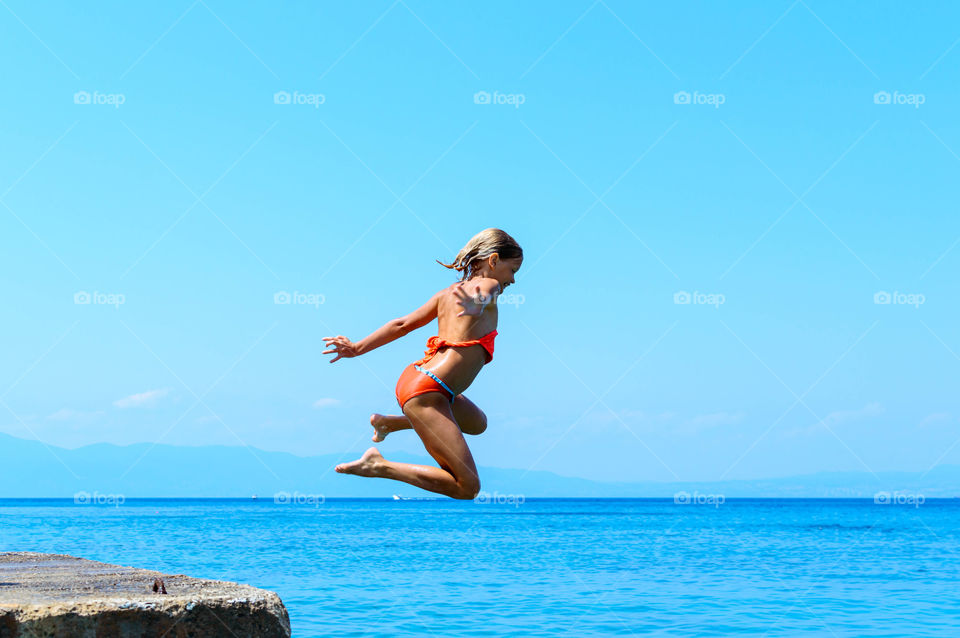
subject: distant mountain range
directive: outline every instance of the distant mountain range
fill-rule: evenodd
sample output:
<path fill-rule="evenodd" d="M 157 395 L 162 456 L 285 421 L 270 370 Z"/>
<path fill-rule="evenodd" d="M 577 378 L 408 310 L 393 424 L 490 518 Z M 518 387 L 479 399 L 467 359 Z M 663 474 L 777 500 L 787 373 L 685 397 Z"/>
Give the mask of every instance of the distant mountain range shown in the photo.
<path fill-rule="evenodd" d="M 70 450 L 0 433 L 0 498 L 65 497 L 122 494 L 125 498 L 148 497 L 251 497 L 267 498 L 356 497 L 424 496 L 428 493 L 398 482 L 345 476 L 333 471 L 333 466 L 348 459 L 338 455 L 301 457 L 287 453 L 223 446 L 187 447 L 145 443 L 123 446 L 101 443 Z M 926 474 L 887 471 L 876 476 L 863 472 L 831 472 L 776 479 L 711 482 L 605 482 L 557 475 L 551 472 L 481 467 L 482 491 L 487 495 L 535 497 L 671 497 L 695 499 L 709 495 L 721 495 L 725 498 L 754 497 L 841 498 L 849 497 L 870 498 L 887 493 L 890 499 L 920 494 L 927 498 L 960 496 L 960 466 L 940 466 Z M 433 464 L 432 458 L 394 454 L 392 460 Z"/>

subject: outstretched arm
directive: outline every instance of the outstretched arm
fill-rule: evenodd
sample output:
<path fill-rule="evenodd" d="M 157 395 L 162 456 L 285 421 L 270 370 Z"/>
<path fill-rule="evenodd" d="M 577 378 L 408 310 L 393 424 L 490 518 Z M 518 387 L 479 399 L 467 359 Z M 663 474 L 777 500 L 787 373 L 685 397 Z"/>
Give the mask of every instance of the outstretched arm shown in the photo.
<path fill-rule="evenodd" d="M 329 362 L 333 363 L 341 358 L 350 358 L 358 356 L 395 340 L 418 328 L 422 327 L 437 317 L 438 300 L 443 291 L 440 291 L 421 307 L 406 316 L 390 321 L 360 341 L 355 343 L 341 335 L 333 337 L 324 337 L 325 345 L 330 349 L 326 350 L 321 354 L 334 353 L 338 355 Z"/>
<path fill-rule="evenodd" d="M 488 305 L 495 302 L 496 298 L 502 291 L 500 284 L 497 280 L 490 278 L 483 278 L 476 282 L 462 282 L 455 288 L 454 293 L 457 298 L 457 303 L 463 308 L 457 316 L 467 315 L 472 316 L 479 316 Z"/>

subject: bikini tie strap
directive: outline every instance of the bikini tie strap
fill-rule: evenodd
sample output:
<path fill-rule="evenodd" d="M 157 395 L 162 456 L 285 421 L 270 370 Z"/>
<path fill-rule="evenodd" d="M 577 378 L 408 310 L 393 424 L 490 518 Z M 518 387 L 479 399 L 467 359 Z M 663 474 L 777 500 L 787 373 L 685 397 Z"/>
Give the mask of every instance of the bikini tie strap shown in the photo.
<path fill-rule="evenodd" d="M 434 357 L 442 347 L 449 346 L 459 347 L 475 345 L 483 343 L 483 338 L 475 340 L 460 342 L 448 341 L 436 335 L 430 337 L 427 342 L 427 348 L 424 352 L 424 358 L 414 363 L 417 365 L 422 365 Z"/>

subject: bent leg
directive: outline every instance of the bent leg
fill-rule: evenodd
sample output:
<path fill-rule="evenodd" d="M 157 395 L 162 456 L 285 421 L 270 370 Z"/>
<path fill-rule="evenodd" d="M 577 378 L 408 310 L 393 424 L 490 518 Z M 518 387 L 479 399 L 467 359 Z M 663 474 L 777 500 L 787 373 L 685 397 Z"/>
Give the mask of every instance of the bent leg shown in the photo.
<path fill-rule="evenodd" d="M 458 499 L 473 499 L 480 490 L 480 482 L 472 455 L 454 418 L 448 401 L 439 393 L 430 393 L 412 398 L 404 405 L 404 412 L 426 448 L 441 467 L 392 462 L 383 458 L 375 448 L 370 448 L 360 460 L 336 466 L 337 472 L 386 478 L 402 481 L 423 489 Z"/>
<path fill-rule="evenodd" d="M 456 498 L 473 499 L 480 490 L 480 481 L 474 460 L 452 412 L 451 405 L 443 395 L 438 393 L 430 393 L 413 398 L 405 404 L 403 410 L 430 455 L 436 460 L 440 467 L 450 478 L 441 477 L 440 489 L 432 489 Z"/>
<path fill-rule="evenodd" d="M 486 417 L 482 410 L 466 397 L 461 394 L 455 397 L 452 407 L 453 416 L 461 431 L 466 434 L 479 435 L 485 431 L 487 424 Z M 382 442 L 388 434 L 398 431 L 413 428 L 407 416 L 385 415 L 374 413 L 369 419 L 376 432 L 372 438 L 373 442 Z"/>
<path fill-rule="evenodd" d="M 398 431 L 412 428 L 408 418 L 402 415 L 384 415 L 377 413 L 370 415 L 370 424 L 376 429 L 371 441 L 378 442 L 382 442 L 388 434 Z"/>
<path fill-rule="evenodd" d="M 484 432 L 487 426 L 487 421 L 486 416 L 483 411 L 464 395 L 456 395 L 452 408 L 455 420 L 463 433 L 473 435 L 478 435 Z"/>

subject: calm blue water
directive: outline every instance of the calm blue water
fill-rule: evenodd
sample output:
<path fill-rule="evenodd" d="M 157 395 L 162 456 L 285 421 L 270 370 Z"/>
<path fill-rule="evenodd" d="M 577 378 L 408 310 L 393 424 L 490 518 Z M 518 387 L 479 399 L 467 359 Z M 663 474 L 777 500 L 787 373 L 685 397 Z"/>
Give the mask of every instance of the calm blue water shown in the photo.
<path fill-rule="evenodd" d="M 268 501 L 129 500 L 120 506 L 75 504 L 71 501 L 0 500 L 0 550 L 66 553 L 108 562 L 246 583 L 278 592 L 289 609 L 295 636 L 593 636 L 597 635 L 960 636 L 960 501 L 928 501 L 918 507 L 858 501 L 729 500 L 718 507 L 656 500 L 529 500 L 519 505 L 437 501 L 328 500 L 321 504 L 278 504 Z"/>

